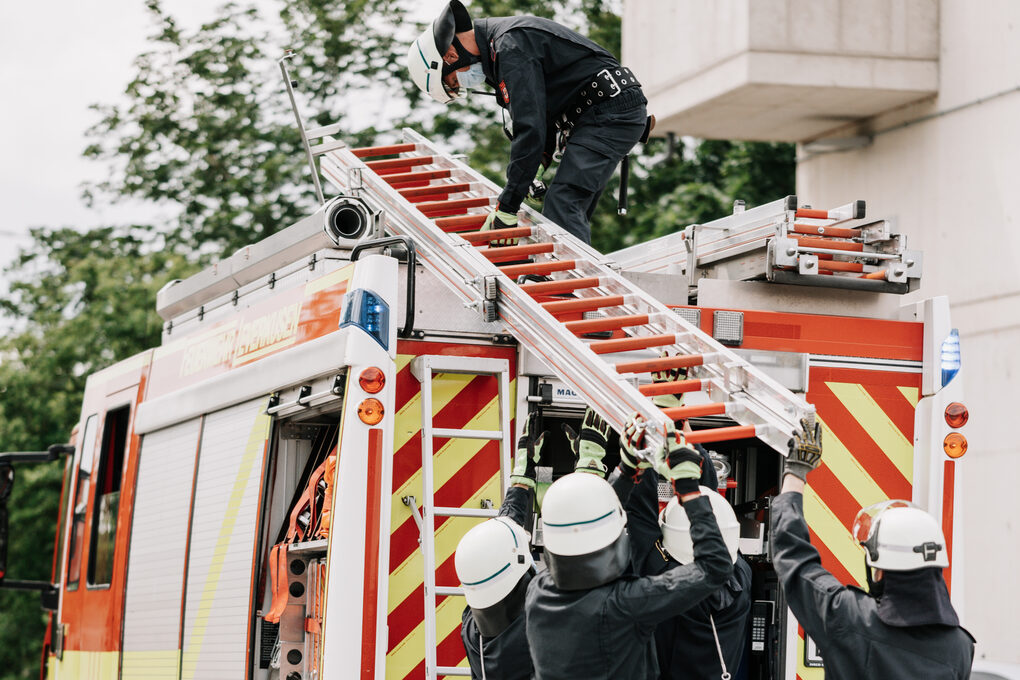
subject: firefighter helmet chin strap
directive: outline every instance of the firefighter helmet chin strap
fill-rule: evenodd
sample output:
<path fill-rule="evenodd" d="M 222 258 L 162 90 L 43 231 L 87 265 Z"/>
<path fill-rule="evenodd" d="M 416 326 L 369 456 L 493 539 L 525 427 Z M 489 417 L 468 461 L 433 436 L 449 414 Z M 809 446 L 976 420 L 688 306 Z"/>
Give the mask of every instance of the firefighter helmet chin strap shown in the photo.
<path fill-rule="evenodd" d="M 710 613 L 710 621 L 717 650 L 718 653 L 722 671 L 720 676 L 721 680 L 731 680 L 732 676 L 728 671 L 726 665 L 715 623 L 714 622 L 714 618 Z"/>

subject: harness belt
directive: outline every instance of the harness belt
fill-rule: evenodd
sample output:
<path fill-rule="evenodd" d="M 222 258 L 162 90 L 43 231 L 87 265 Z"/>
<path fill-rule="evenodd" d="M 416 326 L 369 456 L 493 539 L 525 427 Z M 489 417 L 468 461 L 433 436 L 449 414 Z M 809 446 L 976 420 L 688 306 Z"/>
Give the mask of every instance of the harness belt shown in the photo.
<path fill-rule="evenodd" d="M 628 67 L 620 66 L 616 68 L 605 68 L 595 74 L 575 96 L 571 103 L 566 107 L 557 120 L 556 125 L 559 130 L 568 130 L 574 127 L 581 116 L 591 107 L 611 100 L 624 91 L 641 85 Z"/>

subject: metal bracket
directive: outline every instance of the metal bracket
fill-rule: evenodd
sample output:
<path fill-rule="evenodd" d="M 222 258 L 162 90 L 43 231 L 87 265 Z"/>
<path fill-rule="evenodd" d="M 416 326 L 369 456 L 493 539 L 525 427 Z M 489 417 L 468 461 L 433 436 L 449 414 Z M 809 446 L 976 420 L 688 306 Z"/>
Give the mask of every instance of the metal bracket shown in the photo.
<path fill-rule="evenodd" d="M 423 518 L 417 506 L 415 496 L 410 495 L 402 497 L 403 504 L 409 508 L 412 514 L 412 517 L 419 531 L 419 536 L 418 541 L 420 546 L 422 539 L 421 535 L 423 524 Z"/>

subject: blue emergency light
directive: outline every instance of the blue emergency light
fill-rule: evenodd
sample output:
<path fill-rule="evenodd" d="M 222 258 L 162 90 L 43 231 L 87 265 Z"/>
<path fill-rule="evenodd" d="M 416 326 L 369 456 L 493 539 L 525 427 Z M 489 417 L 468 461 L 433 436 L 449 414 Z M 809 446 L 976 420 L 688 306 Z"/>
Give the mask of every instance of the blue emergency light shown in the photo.
<path fill-rule="evenodd" d="M 961 367 L 962 362 L 960 344 L 958 329 L 953 329 L 943 342 L 941 348 L 941 358 L 942 386 L 946 386 L 957 374 Z"/>
<path fill-rule="evenodd" d="M 346 294 L 343 301 L 344 309 L 340 328 L 353 325 L 362 329 L 377 341 L 388 352 L 389 326 L 389 308 L 386 302 L 378 295 L 368 289 L 355 289 Z"/>

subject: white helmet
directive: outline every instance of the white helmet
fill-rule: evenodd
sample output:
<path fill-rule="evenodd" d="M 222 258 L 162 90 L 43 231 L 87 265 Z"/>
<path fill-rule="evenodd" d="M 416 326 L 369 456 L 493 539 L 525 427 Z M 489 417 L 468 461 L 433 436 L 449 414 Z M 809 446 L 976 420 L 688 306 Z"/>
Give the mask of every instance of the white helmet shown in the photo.
<path fill-rule="evenodd" d="M 693 544 L 690 532 L 690 522 L 686 512 L 674 495 L 659 515 L 659 525 L 662 532 L 662 545 L 672 558 L 682 564 L 689 564 L 694 561 Z M 738 549 L 740 529 L 739 523 L 733 509 L 723 496 L 714 490 L 701 485 L 700 492 L 708 498 L 722 537 L 729 551 L 731 560 L 736 561 Z"/>
<path fill-rule="evenodd" d="M 512 591 L 521 577 L 531 569 L 533 562 L 529 547 L 529 537 L 523 528 L 505 517 L 497 517 L 477 525 L 467 532 L 458 545 L 455 555 L 455 570 L 464 589 L 467 604 L 474 609 L 485 609 L 498 603 Z"/>
<path fill-rule="evenodd" d="M 572 473 L 561 478 L 551 485 L 545 495 L 542 506 L 543 533 L 548 569 L 557 587 L 566 590 L 590 589 L 612 581 L 621 576 L 629 561 L 629 540 L 625 531 L 626 515 L 612 486 L 599 476 L 585 473 Z"/>
<path fill-rule="evenodd" d="M 929 514 L 912 503 L 902 500 L 889 500 L 863 509 L 857 514 L 852 529 L 852 534 L 866 550 L 866 564 L 871 567 L 891 571 L 909 571 L 929 567 L 944 568 L 950 566 L 944 535 L 937 521 Z"/>
<path fill-rule="evenodd" d="M 448 103 L 458 97 L 458 92 L 448 90 L 443 82 L 444 70 L 448 72 L 465 64 L 458 62 L 444 69 L 443 56 L 454 42 L 455 34 L 471 29 L 472 23 L 467 10 L 459 0 L 450 0 L 441 13 L 410 46 L 407 55 L 407 66 L 412 79 L 418 88 L 440 103 Z"/>

